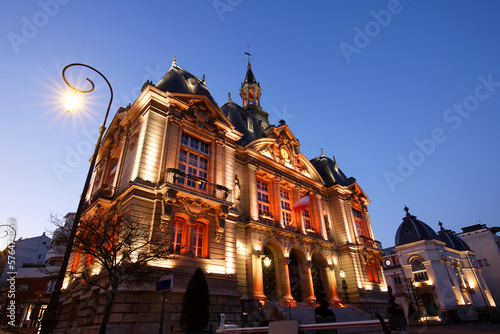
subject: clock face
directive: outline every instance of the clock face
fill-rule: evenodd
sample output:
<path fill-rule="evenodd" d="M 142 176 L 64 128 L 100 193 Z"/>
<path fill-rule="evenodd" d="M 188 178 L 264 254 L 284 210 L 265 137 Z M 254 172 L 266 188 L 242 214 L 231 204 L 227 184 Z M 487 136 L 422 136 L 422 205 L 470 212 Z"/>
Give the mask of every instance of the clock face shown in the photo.
<path fill-rule="evenodd" d="M 288 159 L 289 156 L 287 150 L 285 148 L 281 148 L 280 152 L 283 159 Z"/>
<path fill-rule="evenodd" d="M 385 263 L 387 266 L 391 265 L 391 262 L 388 258 L 385 262 Z"/>

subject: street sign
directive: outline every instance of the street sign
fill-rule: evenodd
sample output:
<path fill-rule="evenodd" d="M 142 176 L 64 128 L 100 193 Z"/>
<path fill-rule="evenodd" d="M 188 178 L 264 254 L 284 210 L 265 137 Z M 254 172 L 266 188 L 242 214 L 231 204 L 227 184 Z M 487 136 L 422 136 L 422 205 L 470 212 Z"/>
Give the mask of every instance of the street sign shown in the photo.
<path fill-rule="evenodd" d="M 173 275 L 166 275 L 159 278 L 156 284 L 156 292 L 158 292 L 172 290 L 173 282 Z"/>

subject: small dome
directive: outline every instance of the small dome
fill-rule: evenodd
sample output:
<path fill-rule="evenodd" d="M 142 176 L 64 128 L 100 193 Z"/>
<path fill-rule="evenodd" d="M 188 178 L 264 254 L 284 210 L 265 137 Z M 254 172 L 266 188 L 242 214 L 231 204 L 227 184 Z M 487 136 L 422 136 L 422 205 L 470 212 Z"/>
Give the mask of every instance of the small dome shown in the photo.
<path fill-rule="evenodd" d="M 468 245 L 453 232 L 454 231 L 449 230 L 445 230 L 443 227 L 443 223 L 439 221 L 440 230 L 438 233 L 439 240 L 445 242 L 447 247 L 452 248 L 459 251 L 471 251 L 471 250 Z"/>
<path fill-rule="evenodd" d="M 425 223 L 415 218 L 417 217 L 409 214 L 409 209 L 405 206 L 406 215 L 403 219 L 403 221 L 400 225 L 396 233 L 395 240 L 395 245 L 397 246 L 406 244 L 422 240 L 438 239 L 438 236 L 434 230 L 429 226 Z"/>

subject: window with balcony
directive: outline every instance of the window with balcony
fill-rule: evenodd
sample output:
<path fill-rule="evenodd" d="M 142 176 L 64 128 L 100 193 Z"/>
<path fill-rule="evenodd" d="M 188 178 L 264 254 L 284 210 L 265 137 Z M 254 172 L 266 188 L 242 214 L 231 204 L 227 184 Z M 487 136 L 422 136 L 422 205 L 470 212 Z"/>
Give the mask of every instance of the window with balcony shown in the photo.
<path fill-rule="evenodd" d="M 257 198 L 258 202 L 259 216 L 265 218 L 272 218 L 271 213 L 270 206 L 269 191 L 269 187 L 267 182 L 262 181 L 258 180 L 257 183 Z"/>
<path fill-rule="evenodd" d="M 179 160 L 179 170 L 187 175 L 187 178 L 179 178 L 176 180 L 190 188 L 203 191 L 207 190 L 207 182 L 209 167 L 209 160 L 210 156 L 209 149 L 209 144 L 201 141 L 193 137 L 183 133 L 181 141 L 183 147 L 180 149 Z"/>

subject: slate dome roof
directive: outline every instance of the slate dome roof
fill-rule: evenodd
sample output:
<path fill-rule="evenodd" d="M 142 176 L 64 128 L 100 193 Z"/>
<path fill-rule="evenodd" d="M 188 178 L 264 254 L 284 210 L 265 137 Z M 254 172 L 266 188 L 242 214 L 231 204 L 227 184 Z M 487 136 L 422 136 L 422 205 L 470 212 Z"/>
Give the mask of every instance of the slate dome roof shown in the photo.
<path fill-rule="evenodd" d="M 173 59 L 172 66 L 169 70 L 156 85 L 157 88 L 164 92 L 168 92 L 186 94 L 205 95 L 213 102 L 215 106 L 218 106 L 205 84 L 205 79 L 201 80 L 189 72 L 177 65 L 176 58 Z"/>
<path fill-rule="evenodd" d="M 406 244 L 422 240 L 439 239 L 435 231 L 429 226 L 425 223 L 419 220 L 414 216 L 409 213 L 409 209 L 405 206 L 406 215 L 403 219 L 403 221 L 400 225 L 396 233 L 395 240 L 395 245 L 397 246 Z"/>
<path fill-rule="evenodd" d="M 339 168 L 335 159 L 333 160 L 324 155 L 323 152 L 319 156 L 310 160 L 311 164 L 313 165 L 320 175 L 325 183 L 325 187 L 329 187 L 338 184 L 343 186 L 347 186 L 353 183 L 354 180 L 345 176 L 341 169 Z"/>
<path fill-rule="evenodd" d="M 444 229 L 443 227 L 443 223 L 439 221 L 440 231 L 439 230 L 438 233 L 439 240 L 445 242 L 447 247 L 452 248 L 459 251 L 471 251 L 471 250 L 468 245 L 453 232 L 454 231 Z"/>

